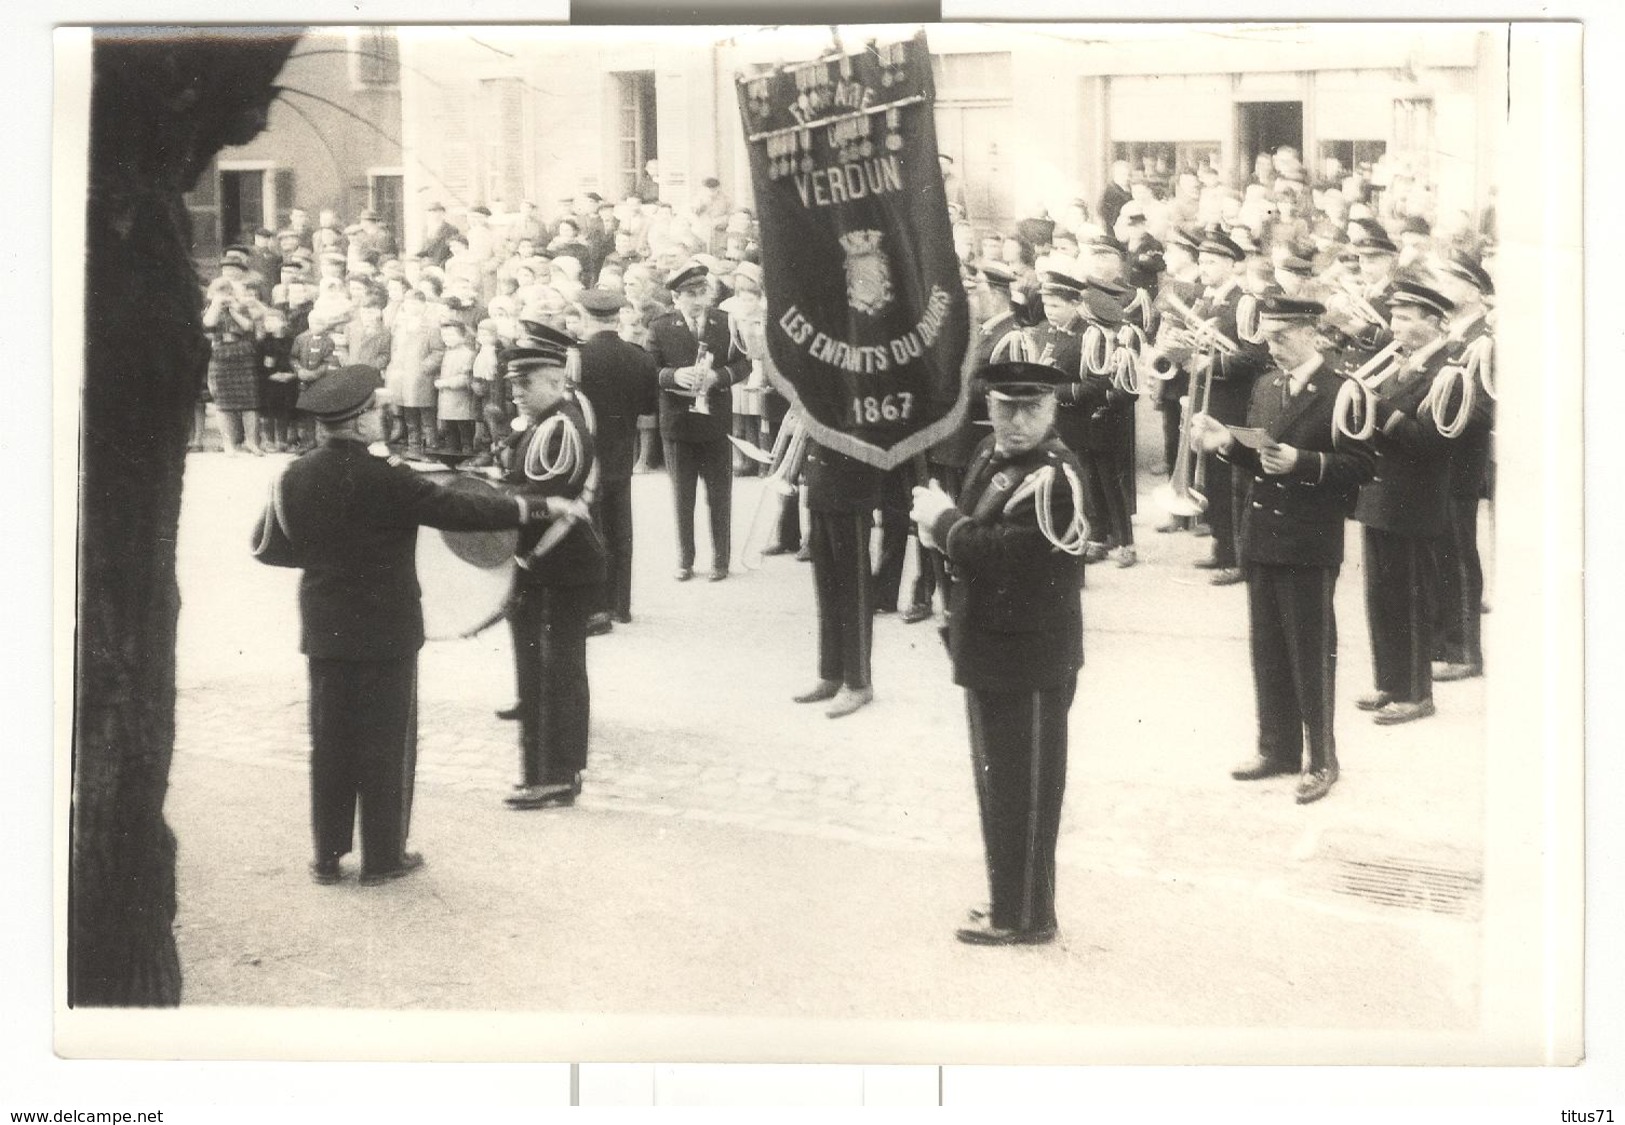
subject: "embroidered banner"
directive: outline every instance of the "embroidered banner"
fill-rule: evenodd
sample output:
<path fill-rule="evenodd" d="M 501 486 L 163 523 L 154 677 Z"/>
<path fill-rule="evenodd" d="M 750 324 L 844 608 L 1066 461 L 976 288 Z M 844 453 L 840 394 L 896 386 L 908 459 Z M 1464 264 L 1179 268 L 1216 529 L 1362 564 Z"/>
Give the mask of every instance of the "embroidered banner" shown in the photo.
<path fill-rule="evenodd" d="M 883 469 L 891 469 L 956 430 L 963 416 L 966 395 L 960 371 L 968 337 L 968 308 L 952 237 L 934 132 L 932 66 L 923 31 L 912 39 L 784 68 L 737 82 L 760 222 L 770 380 L 798 407 L 814 441 Z"/>

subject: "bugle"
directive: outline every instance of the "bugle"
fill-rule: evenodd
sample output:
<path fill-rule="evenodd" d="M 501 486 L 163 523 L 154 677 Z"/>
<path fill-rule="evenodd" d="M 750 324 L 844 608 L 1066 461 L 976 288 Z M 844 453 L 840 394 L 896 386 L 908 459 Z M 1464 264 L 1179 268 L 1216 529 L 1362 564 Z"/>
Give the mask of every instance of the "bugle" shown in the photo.
<path fill-rule="evenodd" d="M 1225 354 L 1233 354 L 1241 350 L 1238 344 L 1216 328 L 1210 321 L 1202 318 L 1175 295 L 1169 293 L 1167 297 L 1170 308 L 1177 314 L 1182 322 L 1180 327 L 1197 338 L 1198 346 L 1206 350 L 1216 350 Z"/>
<path fill-rule="evenodd" d="M 1198 373 L 1190 394 L 1181 397 L 1181 421 L 1178 450 L 1169 480 L 1154 491 L 1154 500 L 1171 517 L 1196 517 L 1207 511 L 1208 501 L 1202 489 L 1205 479 L 1205 459 L 1198 458 L 1192 448 L 1191 434 L 1194 414 L 1206 412 L 1210 404 L 1213 370 L 1211 364 Z"/>
<path fill-rule="evenodd" d="M 1386 380 L 1398 369 L 1400 362 L 1400 348 L 1398 342 L 1391 342 L 1358 369 L 1347 377 L 1339 389 L 1333 408 L 1333 426 L 1337 433 L 1352 440 L 1365 442 L 1376 432 L 1376 387 Z"/>

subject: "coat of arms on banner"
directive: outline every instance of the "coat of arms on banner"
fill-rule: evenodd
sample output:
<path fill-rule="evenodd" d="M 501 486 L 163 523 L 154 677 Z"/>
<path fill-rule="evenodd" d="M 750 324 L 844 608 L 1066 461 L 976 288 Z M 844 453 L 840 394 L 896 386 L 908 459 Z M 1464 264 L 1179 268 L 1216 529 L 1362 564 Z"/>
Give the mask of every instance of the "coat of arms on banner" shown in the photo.
<path fill-rule="evenodd" d="M 840 237 L 840 242 L 846 253 L 845 266 L 848 303 L 853 310 L 872 316 L 880 314 L 892 302 L 893 292 L 888 259 L 879 247 L 883 236 L 881 231 L 869 229 L 852 231 Z"/>

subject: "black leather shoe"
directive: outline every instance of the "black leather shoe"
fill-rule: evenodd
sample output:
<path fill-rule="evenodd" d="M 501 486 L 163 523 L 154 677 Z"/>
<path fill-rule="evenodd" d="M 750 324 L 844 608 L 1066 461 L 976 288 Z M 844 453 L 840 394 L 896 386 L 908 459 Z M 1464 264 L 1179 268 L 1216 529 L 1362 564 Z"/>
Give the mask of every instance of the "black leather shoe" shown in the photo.
<path fill-rule="evenodd" d="M 1308 804 L 1319 800 L 1326 796 L 1339 777 L 1338 768 L 1335 765 L 1328 767 L 1303 773 L 1295 792 L 1295 801 L 1299 804 Z"/>
<path fill-rule="evenodd" d="M 729 571 L 725 568 L 718 568 L 711 571 L 709 577 L 709 581 L 714 582 L 720 582 L 729 579 Z"/>
<path fill-rule="evenodd" d="M 1354 705 L 1357 709 L 1368 712 L 1377 711 L 1392 701 L 1392 697 L 1388 693 L 1382 692 L 1375 692 L 1357 697 L 1354 701 Z"/>
<path fill-rule="evenodd" d="M 612 622 L 616 624 L 630 624 L 633 619 L 630 613 L 623 613 L 617 612 L 610 615 Z"/>
<path fill-rule="evenodd" d="M 1373 717 L 1373 721 L 1380 725 L 1396 725 L 1414 721 L 1436 715 L 1435 703 L 1430 699 L 1412 702 L 1391 701 L 1378 710 Z"/>
<path fill-rule="evenodd" d="M 508 807 L 518 810 L 531 810 L 552 807 L 568 807 L 573 805 L 579 790 L 579 780 L 575 782 L 555 783 L 520 787 L 503 799 Z"/>
<path fill-rule="evenodd" d="M 614 627 L 610 617 L 607 613 L 593 614 L 589 619 L 586 630 L 586 636 L 591 637 L 598 636 L 610 633 Z"/>
<path fill-rule="evenodd" d="M 400 862 L 397 866 L 380 871 L 363 871 L 360 877 L 360 883 L 367 886 L 376 885 L 395 880 L 410 874 L 425 865 L 424 857 L 418 853 L 408 852 L 403 854 Z"/>
<path fill-rule="evenodd" d="M 809 690 L 793 697 L 795 703 L 814 703 L 827 701 L 833 699 L 839 692 L 842 685 L 840 681 L 826 680 L 820 682 Z"/>
<path fill-rule="evenodd" d="M 1044 944 L 1054 940 L 1057 932 L 1055 926 L 1021 929 L 1008 929 L 995 926 L 985 917 L 979 921 L 956 929 L 955 935 L 958 940 L 967 944 L 991 946 L 1026 945 Z"/>
<path fill-rule="evenodd" d="M 516 703 L 514 706 L 496 711 L 495 714 L 498 719 L 505 721 L 517 721 L 520 717 L 520 708 Z"/>
<path fill-rule="evenodd" d="M 928 604 L 917 604 L 909 607 L 904 613 L 901 619 L 906 624 L 915 624 L 929 619 L 934 616 L 932 607 Z"/>
<path fill-rule="evenodd" d="M 1229 586 L 1241 583 L 1244 579 L 1244 573 L 1238 568 L 1231 567 L 1219 569 L 1209 580 L 1210 585 L 1217 586 Z"/>
<path fill-rule="evenodd" d="M 810 548 L 803 546 L 797 552 L 795 557 L 797 562 L 811 562 L 812 557 L 810 552 Z"/>
<path fill-rule="evenodd" d="M 692 567 L 683 566 L 676 569 L 674 576 L 676 581 L 682 582 L 686 582 L 692 579 L 694 575 Z"/>
<path fill-rule="evenodd" d="M 322 885 L 331 885 L 340 882 L 343 878 L 339 857 L 315 859 L 310 865 L 310 874 L 313 882 Z"/>
<path fill-rule="evenodd" d="M 777 544 L 773 544 L 763 549 L 762 554 L 765 557 L 774 557 L 786 554 L 792 553 L 793 549 Z"/>
<path fill-rule="evenodd" d="M 1260 756 L 1255 757 L 1233 768 L 1230 775 L 1233 779 L 1243 781 L 1264 779 L 1275 776 L 1297 773 L 1299 767 Z"/>
<path fill-rule="evenodd" d="M 1221 563 L 1209 555 L 1194 561 L 1192 565 L 1197 569 L 1210 570 L 1218 570 L 1223 569 Z"/>

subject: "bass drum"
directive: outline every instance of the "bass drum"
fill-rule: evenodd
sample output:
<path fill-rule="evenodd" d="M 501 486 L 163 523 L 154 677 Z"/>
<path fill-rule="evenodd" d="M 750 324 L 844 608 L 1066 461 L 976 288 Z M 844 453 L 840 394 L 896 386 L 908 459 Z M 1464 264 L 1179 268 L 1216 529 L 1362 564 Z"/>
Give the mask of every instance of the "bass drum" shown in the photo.
<path fill-rule="evenodd" d="M 426 638 L 434 641 L 471 637 L 504 618 L 516 567 L 513 556 L 519 542 L 517 529 L 489 531 L 453 531 L 424 527 L 419 529 L 416 557 Z M 448 472 L 431 475 L 439 486 L 463 492 L 506 491 L 500 487 L 481 478 Z"/>

